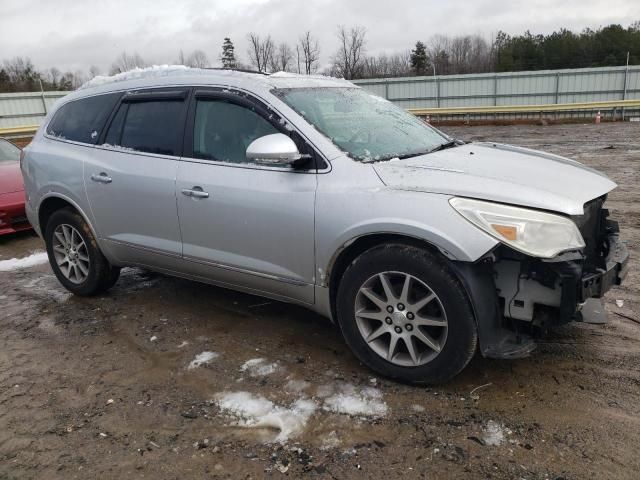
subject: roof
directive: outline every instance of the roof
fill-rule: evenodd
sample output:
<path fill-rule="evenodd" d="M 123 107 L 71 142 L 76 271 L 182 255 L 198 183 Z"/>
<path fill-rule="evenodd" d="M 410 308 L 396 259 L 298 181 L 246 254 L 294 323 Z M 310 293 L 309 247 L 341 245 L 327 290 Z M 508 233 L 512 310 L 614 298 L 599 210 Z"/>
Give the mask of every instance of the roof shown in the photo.
<path fill-rule="evenodd" d="M 352 83 L 345 80 L 321 75 L 302 75 L 284 72 L 279 72 L 268 75 L 244 71 L 219 69 L 208 69 L 192 68 L 180 65 L 157 65 L 147 68 L 137 68 L 111 76 L 97 76 L 83 85 L 73 97 L 86 96 L 93 93 L 105 93 L 109 91 L 167 85 L 212 85 L 247 86 L 261 86 L 266 89 L 279 88 L 328 87 L 355 87 Z"/>

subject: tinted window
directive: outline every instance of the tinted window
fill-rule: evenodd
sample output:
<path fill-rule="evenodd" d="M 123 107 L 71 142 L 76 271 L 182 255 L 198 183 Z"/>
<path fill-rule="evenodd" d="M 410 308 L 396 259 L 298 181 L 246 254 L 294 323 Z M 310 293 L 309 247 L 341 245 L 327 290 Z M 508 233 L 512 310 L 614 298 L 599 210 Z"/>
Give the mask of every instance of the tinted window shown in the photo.
<path fill-rule="evenodd" d="M 65 139 L 84 143 L 93 144 L 97 142 L 106 121 L 119 97 L 120 94 L 115 93 L 86 98 L 70 102 L 62 106 L 48 126 L 47 131 L 48 134 Z"/>
<path fill-rule="evenodd" d="M 105 140 L 107 144 L 133 149 L 137 151 L 168 155 L 178 155 L 180 150 L 179 146 L 183 130 L 182 117 L 183 101 L 172 101 L 160 100 L 129 103 L 122 103 L 108 130 Z"/>
<path fill-rule="evenodd" d="M 111 145 L 120 145 L 122 130 L 124 124 L 124 120 L 127 114 L 128 104 L 122 104 L 119 108 L 110 125 L 105 138 L 104 143 Z"/>
<path fill-rule="evenodd" d="M 194 157 L 198 158 L 237 163 L 246 163 L 246 149 L 252 141 L 266 135 L 278 133 L 277 129 L 252 109 L 246 107 L 220 100 L 203 99 L 197 101 L 194 128 L 194 143 L 193 147 Z"/>

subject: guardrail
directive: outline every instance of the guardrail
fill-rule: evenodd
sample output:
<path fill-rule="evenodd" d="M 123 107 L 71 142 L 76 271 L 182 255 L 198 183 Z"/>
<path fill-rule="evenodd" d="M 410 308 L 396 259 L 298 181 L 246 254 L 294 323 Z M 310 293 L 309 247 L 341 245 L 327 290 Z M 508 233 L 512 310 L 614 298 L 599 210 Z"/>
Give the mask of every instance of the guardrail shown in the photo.
<path fill-rule="evenodd" d="M 553 104 L 525 105 L 508 105 L 468 107 L 456 107 L 412 108 L 407 109 L 409 112 L 419 116 L 434 115 L 453 115 L 511 113 L 547 113 L 564 111 L 597 110 L 606 110 L 620 108 L 640 108 L 640 99 L 635 100 L 623 100 L 592 102 Z"/>
<path fill-rule="evenodd" d="M 25 126 L 12 127 L 4 128 L 0 128 L 0 137 L 9 137 L 30 136 L 34 135 L 39 127 L 39 125 L 29 125 Z"/>

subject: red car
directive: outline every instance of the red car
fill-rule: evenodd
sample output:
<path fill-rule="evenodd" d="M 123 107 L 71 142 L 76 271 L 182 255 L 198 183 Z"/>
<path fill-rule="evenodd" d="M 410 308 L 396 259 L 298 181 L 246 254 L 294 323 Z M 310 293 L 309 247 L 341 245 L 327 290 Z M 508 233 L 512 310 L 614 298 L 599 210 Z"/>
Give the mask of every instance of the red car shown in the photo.
<path fill-rule="evenodd" d="M 20 149 L 10 142 L 0 138 L 0 235 L 31 229 L 25 214 L 25 198 L 23 180 L 19 164 L 20 156 Z"/>

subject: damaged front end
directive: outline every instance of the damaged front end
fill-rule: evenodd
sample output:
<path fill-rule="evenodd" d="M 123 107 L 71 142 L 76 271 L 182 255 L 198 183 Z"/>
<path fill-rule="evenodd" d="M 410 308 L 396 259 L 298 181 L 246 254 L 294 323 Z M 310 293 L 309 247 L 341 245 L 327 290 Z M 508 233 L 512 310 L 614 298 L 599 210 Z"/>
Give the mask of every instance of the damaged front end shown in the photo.
<path fill-rule="evenodd" d="M 613 286 L 620 285 L 627 273 L 629 255 L 625 245 L 619 241 L 618 223 L 608 218 L 609 212 L 603 208 L 606 196 L 602 196 L 585 204 L 583 215 L 572 217 L 582 236 L 585 246 L 581 250 L 562 253 L 550 258 L 538 258 L 527 255 L 503 244 L 475 264 L 456 264 L 458 272 L 473 300 L 478 326 L 480 346 L 483 356 L 495 358 L 519 358 L 527 355 L 536 347 L 532 336 L 537 332 L 573 321 L 583 321 L 589 323 L 604 323 L 606 319 L 600 299 Z"/>

